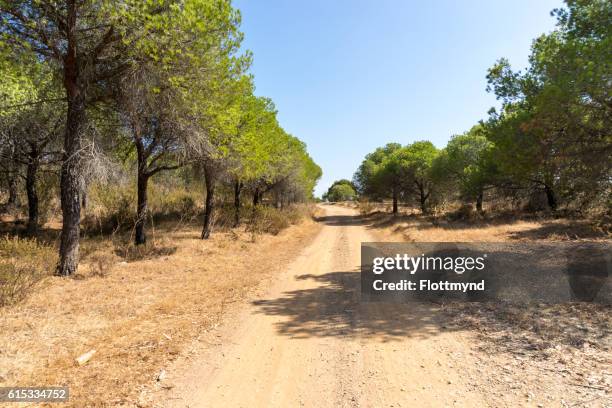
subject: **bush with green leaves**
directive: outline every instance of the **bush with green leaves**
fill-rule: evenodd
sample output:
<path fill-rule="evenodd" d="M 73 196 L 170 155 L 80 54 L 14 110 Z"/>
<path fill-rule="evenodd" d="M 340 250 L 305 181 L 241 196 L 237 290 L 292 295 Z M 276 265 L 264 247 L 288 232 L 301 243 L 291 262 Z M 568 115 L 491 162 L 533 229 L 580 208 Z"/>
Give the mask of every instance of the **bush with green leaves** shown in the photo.
<path fill-rule="evenodd" d="M 351 201 L 356 200 L 358 196 L 355 188 L 352 182 L 346 179 L 342 179 L 334 182 L 327 191 L 322 197 L 325 200 L 332 202 L 347 201 Z"/>

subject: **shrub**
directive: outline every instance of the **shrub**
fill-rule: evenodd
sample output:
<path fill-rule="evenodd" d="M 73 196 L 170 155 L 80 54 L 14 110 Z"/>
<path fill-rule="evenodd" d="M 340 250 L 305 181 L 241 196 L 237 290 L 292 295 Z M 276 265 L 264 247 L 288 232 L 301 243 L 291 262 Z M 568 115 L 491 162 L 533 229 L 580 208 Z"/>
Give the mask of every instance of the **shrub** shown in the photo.
<path fill-rule="evenodd" d="M 465 221 L 475 219 L 478 215 L 474 208 L 471 204 L 462 204 L 462 205 L 455 210 L 456 211 L 451 211 L 446 214 L 446 218 L 450 221 Z"/>
<path fill-rule="evenodd" d="M 86 215 L 82 224 L 86 230 L 96 230 L 102 233 L 111 232 L 120 228 L 133 225 L 135 220 L 135 202 L 136 192 L 134 187 L 127 185 L 109 186 L 94 184 L 89 188 L 89 203 Z"/>
<path fill-rule="evenodd" d="M 136 215 L 136 200 L 137 194 L 136 187 L 130 184 L 112 186 L 95 184 L 91 186 L 89 194 L 90 203 L 83 224 L 86 230 L 108 233 L 121 229 L 129 229 L 135 225 Z M 154 217 L 192 217 L 198 214 L 198 193 L 190 191 L 182 187 L 170 188 L 157 185 L 149 180 L 148 197 L 148 211 Z"/>
<path fill-rule="evenodd" d="M 315 206 L 304 204 L 297 204 L 280 209 L 268 206 L 244 207 L 248 212 L 247 221 L 247 231 L 251 232 L 254 240 L 256 235 L 266 233 L 275 235 L 291 225 L 297 224 L 305 218 L 314 216 Z"/>
<path fill-rule="evenodd" d="M 373 212 L 375 207 L 370 201 L 364 200 L 360 200 L 359 203 L 359 210 L 362 215 L 367 215 Z"/>
<path fill-rule="evenodd" d="M 216 207 L 213 220 L 215 229 L 224 231 L 229 229 L 234 226 L 235 214 L 235 209 L 233 205 L 227 204 L 218 204 Z M 248 218 L 250 214 L 245 207 L 241 207 L 240 212 L 240 216 L 241 220 L 249 219 Z"/>
<path fill-rule="evenodd" d="M 261 206 L 257 206 L 252 210 L 250 219 L 246 230 L 255 234 L 270 233 L 275 235 L 290 225 L 288 217 L 280 210 L 273 207 Z"/>
<path fill-rule="evenodd" d="M 55 263 L 55 251 L 50 247 L 41 245 L 37 241 L 26 239 L 4 237 L 0 239 L 0 306 L 11 304 L 21 300 L 26 297 L 28 293 L 41 279 L 50 274 Z"/>
<path fill-rule="evenodd" d="M 175 253 L 178 247 L 174 245 L 171 240 L 165 237 L 158 238 L 151 236 L 144 245 L 136 245 L 134 244 L 132 235 L 117 235 L 112 241 L 113 247 L 112 251 L 116 257 L 109 255 L 105 255 L 109 260 L 108 268 L 112 269 L 114 263 L 116 263 L 120 258 L 124 261 L 131 262 L 157 258 L 171 255 Z M 95 275 L 96 265 L 92 265 L 92 275 Z M 98 261 L 94 258 L 94 263 Z M 106 263 L 108 261 L 102 260 Z"/>
<path fill-rule="evenodd" d="M 86 261 L 89 265 L 90 271 L 91 276 L 106 277 L 110 273 L 113 266 L 117 261 L 117 257 L 115 254 L 111 254 L 101 251 L 97 251 L 87 256 Z"/>
<path fill-rule="evenodd" d="M 299 223 L 305 216 L 310 215 L 307 207 L 303 206 L 299 206 L 291 206 L 283 211 L 286 215 L 288 222 L 292 225 Z"/>
<path fill-rule="evenodd" d="M 154 216 L 173 216 L 188 217 L 196 215 L 198 211 L 198 202 L 201 196 L 199 192 L 189 191 L 183 187 L 167 188 L 155 184 L 150 181 L 148 194 L 149 210 Z"/>
<path fill-rule="evenodd" d="M 54 173 L 40 173 L 37 185 L 39 201 L 39 223 L 41 225 L 61 212 L 59 198 L 59 193 L 58 189 L 59 183 L 58 176 Z"/>

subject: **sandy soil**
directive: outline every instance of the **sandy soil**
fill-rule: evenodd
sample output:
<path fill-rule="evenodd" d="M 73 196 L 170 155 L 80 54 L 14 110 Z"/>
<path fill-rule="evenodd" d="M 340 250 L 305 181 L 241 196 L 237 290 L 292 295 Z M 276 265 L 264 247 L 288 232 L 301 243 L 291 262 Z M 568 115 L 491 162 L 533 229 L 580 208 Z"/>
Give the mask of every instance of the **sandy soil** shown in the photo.
<path fill-rule="evenodd" d="M 507 384 L 495 382 L 499 364 L 508 365 L 474 350 L 476 339 L 470 332 L 447 328 L 446 316 L 435 306 L 423 304 L 359 304 L 359 283 L 360 243 L 374 240 L 373 232 L 365 227 L 355 215 L 355 210 L 336 206 L 325 206 L 326 215 L 320 219 L 324 226 L 315 240 L 271 286 L 267 293 L 236 312 L 217 329 L 208 333 L 189 358 L 180 360 L 170 368 L 155 398 L 157 406 L 192 407 L 386 407 L 561 406 L 559 396 L 543 396 L 511 390 Z"/>

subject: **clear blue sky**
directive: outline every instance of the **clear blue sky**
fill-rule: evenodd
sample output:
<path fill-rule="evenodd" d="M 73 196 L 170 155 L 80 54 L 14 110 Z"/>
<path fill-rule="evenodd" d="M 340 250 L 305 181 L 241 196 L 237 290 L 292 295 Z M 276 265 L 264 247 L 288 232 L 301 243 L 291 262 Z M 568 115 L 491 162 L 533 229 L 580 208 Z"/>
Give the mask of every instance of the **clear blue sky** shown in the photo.
<path fill-rule="evenodd" d="M 235 0 L 243 16 L 244 47 L 253 51 L 256 94 L 273 98 L 279 112 L 278 118 L 284 129 L 307 143 L 310 154 L 324 171 L 316 190 L 318 196 L 336 179 L 351 178 L 365 154 L 388 142 L 408 143 L 427 139 L 442 148 L 452 134 L 461 133 L 486 116 L 489 108 L 498 105 L 493 95 L 486 93 L 486 71 L 499 57 L 508 57 L 515 69 L 526 66 L 531 41 L 537 36 L 554 28 L 554 20 L 549 13 L 554 8 L 563 6 L 560 0 L 394 0 Z"/>

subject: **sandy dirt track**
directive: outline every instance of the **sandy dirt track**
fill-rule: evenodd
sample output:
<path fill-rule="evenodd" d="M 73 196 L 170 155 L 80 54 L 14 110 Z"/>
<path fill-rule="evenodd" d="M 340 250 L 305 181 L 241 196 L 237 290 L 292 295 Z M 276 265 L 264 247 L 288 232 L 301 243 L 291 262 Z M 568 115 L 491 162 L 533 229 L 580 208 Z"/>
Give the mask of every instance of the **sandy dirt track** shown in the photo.
<path fill-rule="evenodd" d="M 206 352 L 193 359 L 178 378 L 174 378 L 170 395 L 163 406 L 188 407 L 469 407 L 488 406 L 485 395 L 481 395 L 468 381 L 466 371 L 472 366 L 468 341 L 461 333 L 448 330 L 438 319 L 435 307 L 417 304 L 393 305 L 359 303 L 359 279 L 360 243 L 375 240 L 371 233 L 358 219 L 354 210 L 333 206 L 322 206 L 325 212 L 319 221 L 324 224 L 321 232 L 284 273 L 278 276 L 264 295 L 236 314 L 213 335 L 219 342 L 212 342 Z M 453 359 L 453 355 L 462 355 L 460 361 Z"/>

